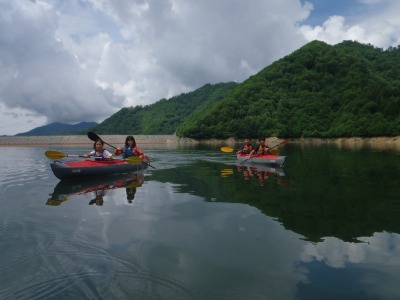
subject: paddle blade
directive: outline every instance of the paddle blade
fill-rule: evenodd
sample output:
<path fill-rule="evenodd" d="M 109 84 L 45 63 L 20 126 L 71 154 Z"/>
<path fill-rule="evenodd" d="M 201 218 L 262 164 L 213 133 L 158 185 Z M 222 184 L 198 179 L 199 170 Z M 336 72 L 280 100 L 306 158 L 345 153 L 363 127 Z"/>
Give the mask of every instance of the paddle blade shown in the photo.
<path fill-rule="evenodd" d="M 281 142 L 280 141 L 279 146 L 282 145 L 283 145 L 289 142 L 289 140 L 285 140 Z"/>
<path fill-rule="evenodd" d="M 255 156 L 249 158 L 248 158 L 240 162 L 240 164 L 242 164 L 248 161 L 254 157 Z M 254 155 L 256 156 L 258 155 Z"/>
<path fill-rule="evenodd" d="M 62 152 L 54 150 L 49 150 L 45 152 L 45 156 L 51 159 L 58 159 L 67 157 L 68 155 Z"/>
<path fill-rule="evenodd" d="M 143 161 L 142 160 L 140 157 L 136 156 L 131 156 L 133 157 L 129 157 L 125 159 L 126 162 L 130 164 L 139 164 Z"/>
<path fill-rule="evenodd" d="M 271 149 L 270 152 L 272 155 L 279 155 L 280 151 L 281 150 L 275 149 Z"/>
<path fill-rule="evenodd" d="M 96 133 L 92 132 L 88 132 L 87 135 L 90 140 L 95 141 L 99 139 L 101 139 Z"/>
<path fill-rule="evenodd" d="M 221 147 L 221 151 L 223 152 L 230 153 L 234 151 L 234 149 L 230 147 Z"/>
<path fill-rule="evenodd" d="M 283 141 L 278 144 L 277 144 L 270 148 L 271 149 L 276 148 L 289 142 L 289 140 L 285 140 Z M 272 152 L 274 150 L 270 150 L 272 154 Z M 277 151 L 279 151 L 278 149 Z"/>
<path fill-rule="evenodd" d="M 88 132 L 87 135 L 90 140 L 95 141 L 100 140 L 105 144 L 115 149 L 117 149 L 116 147 L 110 144 L 109 144 L 100 138 L 96 133 L 92 132 Z"/>

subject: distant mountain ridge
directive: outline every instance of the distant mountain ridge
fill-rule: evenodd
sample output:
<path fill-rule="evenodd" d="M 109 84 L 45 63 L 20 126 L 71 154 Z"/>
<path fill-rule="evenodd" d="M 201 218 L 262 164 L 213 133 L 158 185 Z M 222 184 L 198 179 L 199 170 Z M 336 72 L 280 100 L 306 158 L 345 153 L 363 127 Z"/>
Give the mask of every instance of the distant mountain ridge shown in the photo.
<path fill-rule="evenodd" d="M 56 122 L 50 124 L 35 128 L 27 132 L 17 134 L 14 136 L 44 136 L 67 135 L 73 135 L 80 134 L 87 129 L 95 126 L 99 123 L 93 122 L 81 122 L 77 124 L 71 125 L 73 124 L 68 124 Z"/>
<path fill-rule="evenodd" d="M 400 46 L 386 50 L 352 41 L 346 41 L 332 46 L 320 41 L 313 41 L 270 65 L 241 83 L 231 82 L 205 85 L 196 90 L 167 99 L 162 99 L 150 105 L 123 108 L 99 124 L 89 129 L 100 134 L 166 135 L 175 134 L 179 137 L 199 139 L 245 137 L 253 138 L 273 136 L 288 138 L 312 137 L 317 138 L 360 137 L 400 136 L 400 57 Z M 55 133 L 43 132 L 37 133 L 32 131 L 21 135 L 50 135 Z M 56 130 L 57 134 L 72 134 Z"/>

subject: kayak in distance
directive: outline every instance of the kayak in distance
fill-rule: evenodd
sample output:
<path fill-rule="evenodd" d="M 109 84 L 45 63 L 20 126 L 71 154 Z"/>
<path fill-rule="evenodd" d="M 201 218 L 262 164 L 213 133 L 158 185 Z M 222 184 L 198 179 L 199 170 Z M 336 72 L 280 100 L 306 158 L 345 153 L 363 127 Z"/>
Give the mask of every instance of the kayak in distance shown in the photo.
<path fill-rule="evenodd" d="M 55 176 L 61 180 L 95 176 L 101 176 L 113 174 L 129 173 L 144 170 L 149 166 L 149 162 L 147 157 L 143 157 L 143 161 L 136 163 L 130 163 L 128 159 L 126 161 L 121 159 L 117 159 L 105 161 L 88 160 L 78 161 L 72 161 L 62 162 L 58 160 L 51 163 L 51 168 Z"/>
<path fill-rule="evenodd" d="M 280 156 L 268 154 L 258 155 L 256 155 L 251 158 L 250 159 L 248 154 L 237 154 L 237 159 L 239 163 L 254 164 L 260 165 L 261 164 L 267 164 L 280 166 L 284 166 L 285 160 L 286 160 L 286 156 Z"/>

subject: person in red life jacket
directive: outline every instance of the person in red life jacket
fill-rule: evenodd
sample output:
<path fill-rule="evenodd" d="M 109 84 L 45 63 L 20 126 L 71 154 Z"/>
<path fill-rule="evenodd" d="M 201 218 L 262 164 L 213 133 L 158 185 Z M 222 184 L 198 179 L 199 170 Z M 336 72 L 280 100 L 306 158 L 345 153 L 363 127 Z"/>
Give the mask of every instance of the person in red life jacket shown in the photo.
<path fill-rule="evenodd" d="M 251 144 L 249 137 L 244 139 L 244 144 L 241 146 L 237 152 L 237 154 L 250 154 L 252 152 L 253 148 L 252 142 Z"/>
<path fill-rule="evenodd" d="M 253 151 L 251 151 L 249 157 L 255 156 L 256 155 L 271 154 L 270 151 L 269 147 L 266 145 L 265 144 L 265 138 L 259 138 L 259 144 L 255 147 Z"/>
<path fill-rule="evenodd" d="M 97 139 L 94 144 L 93 148 L 95 149 L 89 153 L 83 155 L 83 157 L 87 158 L 91 157 L 95 157 L 95 160 L 99 160 L 102 161 L 107 160 L 111 160 L 112 158 L 112 152 L 111 154 L 108 150 L 104 149 L 104 143 L 101 139 Z"/>
<path fill-rule="evenodd" d="M 133 156 L 138 156 L 141 158 L 145 157 L 144 156 L 144 154 L 142 151 L 136 144 L 135 138 L 131 135 L 126 137 L 125 144 L 123 148 L 119 148 L 115 150 L 115 155 L 122 155 L 123 160 L 124 159 Z"/>

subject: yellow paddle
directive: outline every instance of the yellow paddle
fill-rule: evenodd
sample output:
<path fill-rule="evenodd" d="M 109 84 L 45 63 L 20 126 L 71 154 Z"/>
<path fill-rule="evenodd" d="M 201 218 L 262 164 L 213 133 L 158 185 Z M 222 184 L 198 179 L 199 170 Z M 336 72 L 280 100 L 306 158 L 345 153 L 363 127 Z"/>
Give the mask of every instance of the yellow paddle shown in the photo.
<path fill-rule="evenodd" d="M 125 161 L 130 164 L 138 164 L 142 163 L 142 159 L 138 156 L 133 156 L 126 158 Z"/>
<path fill-rule="evenodd" d="M 142 159 L 138 156 L 130 156 L 132 157 L 125 158 L 125 161 L 130 164 L 138 164 L 143 163 L 155 169 L 156 169 L 156 168 L 146 161 L 142 161 Z"/>
<path fill-rule="evenodd" d="M 234 151 L 236 149 L 234 149 L 230 147 L 221 147 L 220 151 L 221 150 L 223 152 L 230 153 Z"/>
<path fill-rule="evenodd" d="M 55 150 L 49 150 L 45 152 L 45 156 L 51 159 L 59 159 L 67 157 L 84 157 L 80 155 L 71 155 Z"/>

